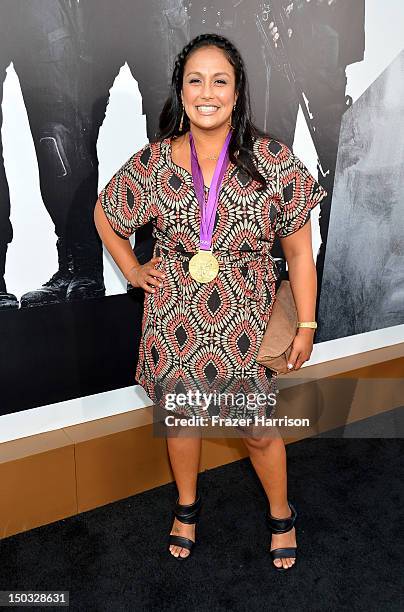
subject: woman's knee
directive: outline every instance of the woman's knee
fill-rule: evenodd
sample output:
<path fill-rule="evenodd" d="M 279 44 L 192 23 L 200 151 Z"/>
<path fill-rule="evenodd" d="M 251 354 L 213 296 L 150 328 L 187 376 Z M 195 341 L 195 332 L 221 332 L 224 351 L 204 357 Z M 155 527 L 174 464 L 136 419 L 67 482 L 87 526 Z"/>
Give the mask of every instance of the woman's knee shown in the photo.
<path fill-rule="evenodd" d="M 244 442 L 248 448 L 259 450 L 267 449 L 273 440 L 269 437 L 256 435 L 249 435 L 243 438 Z"/>
<path fill-rule="evenodd" d="M 279 439 L 280 435 L 276 428 L 265 428 L 264 431 L 260 428 L 250 428 L 243 430 L 243 439 L 247 447 L 255 449 L 265 449 L 269 447 L 275 440 Z"/>

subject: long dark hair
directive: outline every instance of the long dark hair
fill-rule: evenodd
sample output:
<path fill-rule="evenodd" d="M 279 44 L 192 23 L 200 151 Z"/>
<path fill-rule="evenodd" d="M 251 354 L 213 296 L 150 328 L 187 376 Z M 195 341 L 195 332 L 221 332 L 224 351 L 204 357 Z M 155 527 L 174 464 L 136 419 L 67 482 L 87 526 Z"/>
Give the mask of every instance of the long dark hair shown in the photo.
<path fill-rule="evenodd" d="M 183 82 L 183 76 L 185 64 L 190 54 L 201 47 L 214 46 L 224 51 L 235 72 L 235 87 L 238 94 L 235 109 L 232 115 L 233 134 L 229 146 L 229 160 L 240 168 L 250 177 L 266 188 L 266 180 L 257 169 L 253 149 L 254 138 L 258 136 L 266 136 L 266 134 L 257 128 L 251 120 L 251 109 L 248 82 L 244 62 L 239 52 L 232 42 L 222 36 L 212 33 L 197 35 L 188 43 L 176 57 L 172 77 L 169 97 L 165 103 L 159 118 L 159 131 L 157 139 L 173 138 L 187 132 L 190 128 L 189 118 L 184 114 L 182 131 L 179 130 L 182 113 L 182 106 L 181 93 Z"/>

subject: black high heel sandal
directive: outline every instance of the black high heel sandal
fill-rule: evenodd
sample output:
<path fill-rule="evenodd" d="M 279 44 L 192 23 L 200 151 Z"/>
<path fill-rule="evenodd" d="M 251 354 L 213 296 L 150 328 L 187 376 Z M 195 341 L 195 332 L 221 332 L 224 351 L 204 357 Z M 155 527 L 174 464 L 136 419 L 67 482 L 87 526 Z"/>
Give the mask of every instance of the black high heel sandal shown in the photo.
<path fill-rule="evenodd" d="M 271 532 L 276 534 L 285 533 L 291 530 L 294 526 L 297 516 L 297 511 L 290 501 L 287 502 L 291 510 L 291 516 L 286 518 L 274 518 L 270 513 L 266 513 L 267 525 Z M 292 557 L 296 558 L 297 545 L 296 547 L 281 548 L 277 548 L 270 550 L 272 560 Z M 271 564 L 279 571 L 287 571 L 293 567 L 296 563 L 296 561 L 290 568 L 278 567 L 273 563 Z"/>
<path fill-rule="evenodd" d="M 182 505 L 178 503 L 179 497 L 177 499 L 173 514 L 181 522 L 187 524 L 193 524 L 198 522 L 202 503 L 201 496 L 197 493 L 196 499 L 192 504 Z M 196 542 L 188 538 L 179 535 L 169 534 L 169 546 L 172 545 L 179 546 L 190 551 L 188 555 L 183 558 L 180 554 L 176 559 L 184 560 L 191 556 L 191 554 Z M 170 555 L 174 556 L 169 550 Z"/>

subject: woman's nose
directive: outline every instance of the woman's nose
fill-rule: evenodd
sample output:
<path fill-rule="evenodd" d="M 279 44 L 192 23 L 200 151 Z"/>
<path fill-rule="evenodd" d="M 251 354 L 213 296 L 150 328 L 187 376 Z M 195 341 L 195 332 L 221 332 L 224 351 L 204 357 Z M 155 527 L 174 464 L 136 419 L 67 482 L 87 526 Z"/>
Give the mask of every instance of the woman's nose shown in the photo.
<path fill-rule="evenodd" d="M 203 87 L 201 96 L 204 98 L 209 99 L 210 99 L 213 97 L 212 92 L 212 88 L 210 83 L 205 83 Z"/>

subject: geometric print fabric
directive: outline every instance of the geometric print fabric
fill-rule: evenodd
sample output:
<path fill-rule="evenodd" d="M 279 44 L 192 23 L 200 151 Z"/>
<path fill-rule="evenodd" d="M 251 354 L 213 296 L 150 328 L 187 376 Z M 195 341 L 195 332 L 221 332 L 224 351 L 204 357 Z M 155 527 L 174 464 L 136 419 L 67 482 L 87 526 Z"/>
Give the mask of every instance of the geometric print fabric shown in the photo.
<path fill-rule="evenodd" d="M 221 186 L 212 239 L 213 253 L 219 261 L 219 273 L 210 283 L 198 283 L 189 275 L 189 260 L 199 248 L 200 214 L 191 173 L 172 162 L 170 138 L 148 144 L 132 156 L 116 173 L 101 192 L 99 198 L 107 218 L 115 232 L 126 240 L 142 225 L 151 221 L 156 242 L 153 255 L 164 258 L 156 267 L 166 273 L 162 287 L 156 287 L 154 293 L 145 292 L 141 342 L 135 376 L 137 382 L 143 386 L 154 404 L 165 407 L 166 394 L 192 391 L 241 394 L 276 393 L 276 374 L 254 361 L 275 301 L 275 283 L 279 275 L 270 252 L 276 235 L 286 237 L 301 228 L 310 218 L 310 212 L 327 194 L 302 163 L 283 142 L 259 136 L 254 142 L 254 152 L 258 169 L 266 177 L 267 185 L 264 189 L 230 161 Z M 175 406 L 174 413 L 183 415 L 256 416 L 274 416 L 274 405 L 248 406 L 243 401 L 242 405 L 198 406 Z"/>

